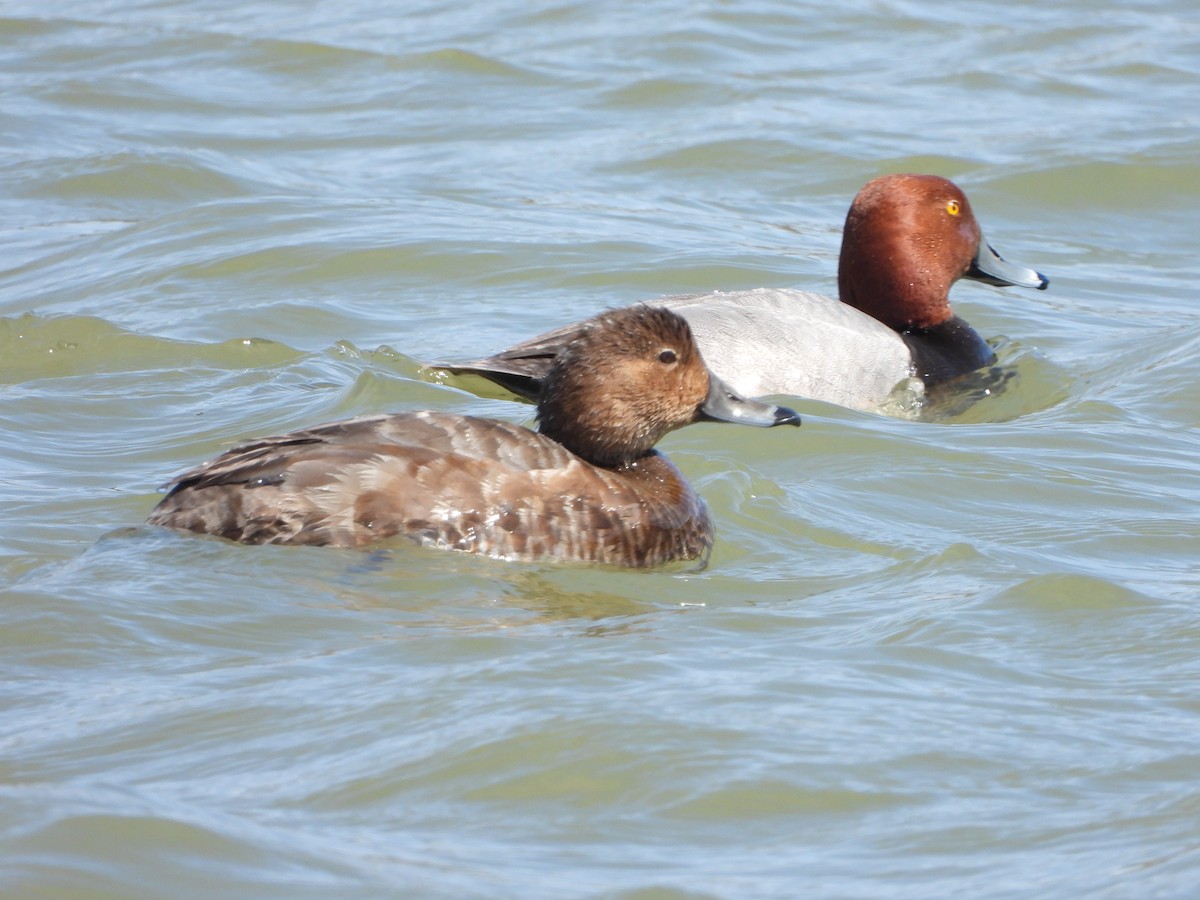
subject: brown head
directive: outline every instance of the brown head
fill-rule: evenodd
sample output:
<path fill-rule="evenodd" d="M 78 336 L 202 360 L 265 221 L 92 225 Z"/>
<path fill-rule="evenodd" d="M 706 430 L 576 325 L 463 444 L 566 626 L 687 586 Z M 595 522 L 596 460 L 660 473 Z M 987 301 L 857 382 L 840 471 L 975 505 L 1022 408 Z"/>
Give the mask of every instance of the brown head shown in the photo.
<path fill-rule="evenodd" d="M 589 462 L 613 468 L 644 456 L 669 431 L 703 419 L 758 425 L 799 424 L 799 417 L 791 410 L 739 397 L 707 370 L 686 320 L 666 308 L 638 305 L 608 312 L 588 321 L 577 336 L 557 355 L 544 382 L 538 407 L 539 430 Z"/>
<path fill-rule="evenodd" d="M 860 190 L 847 215 L 839 264 L 839 298 L 898 331 L 936 327 L 953 317 L 948 291 L 959 278 L 968 277 L 998 285 L 1016 285 L 1044 289 L 1049 281 L 1033 270 L 1007 263 L 983 240 L 981 230 L 965 194 L 949 180 L 933 175 L 895 174 L 874 179 Z"/>

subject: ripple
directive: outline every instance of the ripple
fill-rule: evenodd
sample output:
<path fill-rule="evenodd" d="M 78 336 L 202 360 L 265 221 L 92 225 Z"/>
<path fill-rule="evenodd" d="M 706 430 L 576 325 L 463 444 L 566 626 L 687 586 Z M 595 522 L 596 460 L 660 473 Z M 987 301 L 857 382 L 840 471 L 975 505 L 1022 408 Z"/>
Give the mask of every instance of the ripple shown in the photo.
<path fill-rule="evenodd" d="M 1185 896 L 1195 891 L 1197 614 L 1197 413 L 1195 32 L 1180 2 L 1095 12 L 1079 0 L 1059 6 L 869 3 L 802 9 L 769 0 L 730 6 L 410 2 L 401 14 L 372 0 L 326 5 L 95 1 L 73 10 L 11 0 L 1 23 L 3 265 L 0 269 L 0 703 L 0 867 L 17 893 L 322 895 L 515 896 Z M 503 563 L 394 545 L 364 552 L 245 547 L 142 526 L 163 479 L 242 438 L 381 409 L 435 408 L 528 422 L 531 408 L 422 380 L 417 361 L 488 352 L 590 312 L 663 294 L 780 284 L 833 288 L 841 217 L 868 177 L 901 168 L 960 179 L 997 246 L 1053 278 L 1036 300 L 965 283 L 954 290 L 965 317 L 996 341 L 1005 388 L 914 422 L 800 402 L 805 426 L 791 434 L 697 425 L 662 442 L 710 505 L 718 535 L 709 568 L 630 572 Z"/>

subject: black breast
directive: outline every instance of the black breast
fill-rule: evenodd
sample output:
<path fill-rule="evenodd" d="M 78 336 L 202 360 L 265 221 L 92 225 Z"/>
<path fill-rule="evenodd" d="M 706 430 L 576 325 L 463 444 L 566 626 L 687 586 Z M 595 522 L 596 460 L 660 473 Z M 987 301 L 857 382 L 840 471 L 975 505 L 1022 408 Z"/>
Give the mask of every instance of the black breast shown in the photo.
<path fill-rule="evenodd" d="M 991 348 L 967 322 L 956 316 L 934 327 L 901 332 L 901 336 L 911 351 L 917 375 L 924 381 L 927 387 L 959 377 L 995 362 L 996 358 Z"/>

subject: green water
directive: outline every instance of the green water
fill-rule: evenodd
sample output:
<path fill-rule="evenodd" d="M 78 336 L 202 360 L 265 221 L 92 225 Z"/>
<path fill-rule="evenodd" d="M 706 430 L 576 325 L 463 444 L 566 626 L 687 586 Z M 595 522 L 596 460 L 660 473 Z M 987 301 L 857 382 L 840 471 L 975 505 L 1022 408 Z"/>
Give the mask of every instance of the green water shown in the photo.
<path fill-rule="evenodd" d="M 1200 34 L 1191 5 L 865 3 L 409 4 L 161 3 L 6 3 L 0 15 L 0 722 L 0 889 L 8 896 L 828 897 L 1192 897 L 1200 881 L 1200 645 L 1197 235 L 1200 231 Z M 906 421 L 797 400 L 804 427 L 767 432 L 699 424 L 661 444 L 710 504 L 719 536 L 708 568 L 639 572 L 519 565 L 399 547 L 369 553 L 237 546 L 142 527 L 164 480 L 239 440 L 362 413 L 430 407 L 528 422 L 531 408 L 429 379 L 422 360 L 477 357 L 588 313 L 666 293 L 775 285 L 833 292 L 841 222 L 854 191 L 873 175 L 904 170 L 942 173 L 964 186 L 990 240 L 1007 256 L 1051 276 L 1045 294 L 960 284 L 955 309 L 992 340 L 1017 378 L 973 407 Z"/>

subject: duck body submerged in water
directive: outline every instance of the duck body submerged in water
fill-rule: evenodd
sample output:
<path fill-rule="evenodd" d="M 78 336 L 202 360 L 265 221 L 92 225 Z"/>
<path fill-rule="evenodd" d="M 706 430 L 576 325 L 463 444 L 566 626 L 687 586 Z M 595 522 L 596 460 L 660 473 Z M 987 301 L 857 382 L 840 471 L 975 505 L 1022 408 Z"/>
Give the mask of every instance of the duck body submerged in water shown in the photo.
<path fill-rule="evenodd" d="M 992 364 L 996 357 L 984 339 L 950 309 L 949 290 L 962 277 L 989 283 L 1045 289 L 1049 281 L 1038 272 L 1006 262 L 985 241 L 966 195 L 948 179 L 929 175 L 887 175 L 871 181 L 858 193 L 847 215 L 839 264 L 839 300 L 799 290 L 763 289 L 667 297 L 649 302 L 675 310 L 689 321 L 710 370 L 744 396 L 787 395 L 821 400 L 856 409 L 876 410 L 885 404 L 898 386 L 913 378 L 923 391 Z M 476 362 L 430 364 L 455 374 L 479 374 L 526 398 L 535 399 L 554 356 L 580 327 L 576 322 Z"/>
<path fill-rule="evenodd" d="M 216 535 L 249 544 L 291 544 L 357 547 L 395 536 L 425 545 L 517 560 L 567 560 L 641 567 L 706 556 L 714 537 L 707 507 L 671 462 L 652 448 L 667 432 L 699 420 L 724 421 L 763 426 L 800 423 L 794 411 L 740 397 L 708 372 L 685 319 L 663 308 L 640 306 L 608 312 L 584 324 L 546 372 L 538 409 L 539 431 L 485 418 L 426 411 L 358 418 L 243 444 L 175 479 L 147 522 L 172 529 Z"/>

